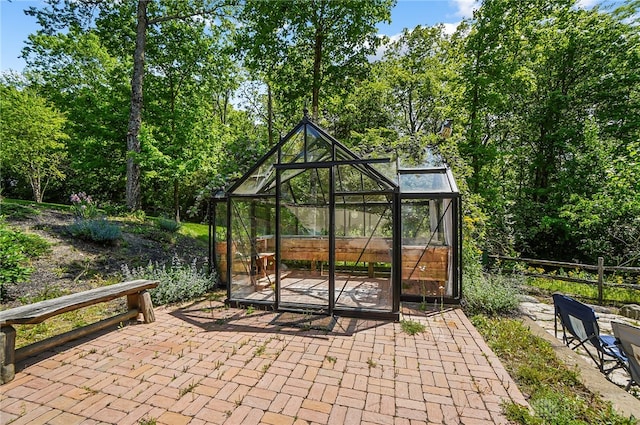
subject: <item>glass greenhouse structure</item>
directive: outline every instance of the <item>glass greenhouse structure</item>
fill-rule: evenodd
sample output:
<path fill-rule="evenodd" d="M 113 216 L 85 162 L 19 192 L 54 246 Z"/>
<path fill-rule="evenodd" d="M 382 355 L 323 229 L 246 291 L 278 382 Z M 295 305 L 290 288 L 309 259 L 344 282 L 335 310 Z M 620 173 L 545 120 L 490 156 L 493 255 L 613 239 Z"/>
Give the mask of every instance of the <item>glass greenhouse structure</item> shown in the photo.
<path fill-rule="evenodd" d="M 404 167 L 400 158 L 365 159 L 358 156 L 305 116 L 292 130 L 240 179 L 213 196 L 210 217 L 210 258 L 227 290 L 228 301 L 233 305 L 249 305 L 282 311 L 299 311 L 341 316 L 398 318 L 401 301 L 457 303 L 461 296 L 461 197 L 451 171 L 442 161 L 432 155 L 427 155 L 428 163 L 420 166 Z"/>

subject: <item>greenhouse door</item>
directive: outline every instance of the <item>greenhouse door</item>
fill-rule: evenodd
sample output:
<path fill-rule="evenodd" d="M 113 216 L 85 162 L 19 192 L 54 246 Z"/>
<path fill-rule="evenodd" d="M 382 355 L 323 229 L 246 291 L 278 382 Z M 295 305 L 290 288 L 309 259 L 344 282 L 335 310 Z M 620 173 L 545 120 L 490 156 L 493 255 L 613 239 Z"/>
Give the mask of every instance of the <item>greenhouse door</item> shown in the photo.
<path fill-rule="evenodd" d="M 276 286 L 277 290 L 277 309 L 286 309 L 332 313 L 334 290 L 334 278 L 330 271 L 332 234 L 333 222 L 332 215 L 331 178 L 331 167 L 318 166 L 317 162 L 312 169 L 300 164 L 289 164 L 278 167 L 278 206 L 277 247 L 278 257 Z"/>

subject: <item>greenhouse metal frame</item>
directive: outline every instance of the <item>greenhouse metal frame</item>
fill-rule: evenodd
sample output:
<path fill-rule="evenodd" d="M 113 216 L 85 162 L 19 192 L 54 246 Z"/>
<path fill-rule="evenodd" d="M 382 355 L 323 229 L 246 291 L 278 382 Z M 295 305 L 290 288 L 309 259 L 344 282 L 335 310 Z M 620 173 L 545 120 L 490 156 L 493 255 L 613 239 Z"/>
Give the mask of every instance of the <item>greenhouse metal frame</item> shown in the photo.
<path fill-rule="evenodd" d="M 404 166 L 400 157 L 362 159 L 308 118 L 305 113 L 305 117 L 241 178 L 212 197 L 210 220 L 210 259 L 227 291 L 227 300 L 231 305 L 244 306 L 251 305 L 267 309 L 355 317 L 398 319 L 401 301 L 447 304 L 459 302 L 462 294 L 461 281 L 461 197 L 451 171 L 442 160 L 429 153 L 427 164 Z"/>

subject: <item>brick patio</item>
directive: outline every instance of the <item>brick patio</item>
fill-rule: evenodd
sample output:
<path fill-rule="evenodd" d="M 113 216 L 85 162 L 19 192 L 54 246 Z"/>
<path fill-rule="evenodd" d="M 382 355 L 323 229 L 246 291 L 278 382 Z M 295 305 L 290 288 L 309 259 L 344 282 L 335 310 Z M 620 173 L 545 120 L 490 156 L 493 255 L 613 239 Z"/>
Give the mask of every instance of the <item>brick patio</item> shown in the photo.
<path fill-rule="evenodd" d="M 279 313 L 231 309 L 209 301 L 176 309 L 157 308 L 155 323 L 130 325 L 62 346 L 18 365 L 15 380 L 0 387 L 0 424 L 108 424 L 129 425 L 155 419 L 157 424 L 383 424 L 481 424 L 508 423 L 501 413 L 501 403 L 511 401 L 527 405 L 518 388 L 460 309 L 447 309 L 427 314 L 404 307 L 403 318 L 421 322 L 427 327 L 425 332 L 412 336 L 403 332 L 400 323 L 339 318 L 331 331 L 290 327 L 273 324 Z"/>

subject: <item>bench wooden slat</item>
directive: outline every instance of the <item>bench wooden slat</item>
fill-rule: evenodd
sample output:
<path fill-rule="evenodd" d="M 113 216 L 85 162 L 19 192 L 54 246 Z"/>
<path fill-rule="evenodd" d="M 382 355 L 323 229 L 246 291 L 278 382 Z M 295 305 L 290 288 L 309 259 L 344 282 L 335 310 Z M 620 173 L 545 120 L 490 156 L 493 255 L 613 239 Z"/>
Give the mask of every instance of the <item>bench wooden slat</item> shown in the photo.
<path fill-rule="evenodd" d="M 135 280 L 120 283 L 60 297 L 14 308 L 6 311 L 0 311 L 0 324 L 4 325 L 17 324 L 33 324 L 40 323 L 50 317 L 69 311 L 118 298 L 125 295 L 138 293 L 144 290 L 155 288 L 159 282 L 150 280 Z"/>

